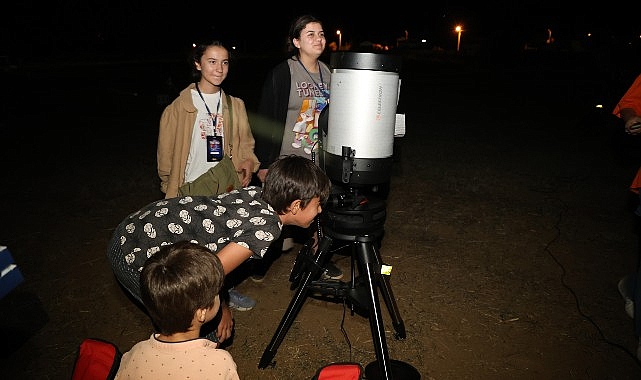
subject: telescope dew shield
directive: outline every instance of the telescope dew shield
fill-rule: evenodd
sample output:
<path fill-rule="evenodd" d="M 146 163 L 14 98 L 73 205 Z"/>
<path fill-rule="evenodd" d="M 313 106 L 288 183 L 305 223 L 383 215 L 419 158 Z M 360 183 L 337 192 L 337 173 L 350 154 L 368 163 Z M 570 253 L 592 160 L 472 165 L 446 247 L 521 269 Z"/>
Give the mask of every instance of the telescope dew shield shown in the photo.
<path fill-rule="evenodd" d="M 330 61 L 332 72 L 330 90 L 331 98 L 328 119 L 328 130 L 323 142 L 325 171 L 331 179 L 352 185 L 372 185 L 387 182 L 391 172 L 396 114 L 400 84 L 399 80 L 400 58 L 385 54 L 350 52 L 332 53 Z"/>

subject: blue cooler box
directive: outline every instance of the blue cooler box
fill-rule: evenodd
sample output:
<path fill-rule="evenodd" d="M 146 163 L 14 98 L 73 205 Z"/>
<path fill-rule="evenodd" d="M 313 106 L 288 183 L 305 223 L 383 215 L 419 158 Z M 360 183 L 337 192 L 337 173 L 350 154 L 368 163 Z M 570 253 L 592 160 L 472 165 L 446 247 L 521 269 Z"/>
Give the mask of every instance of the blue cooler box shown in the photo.
<path fill-rule="evenodd" d="M 8 249 L 4 246 L 0 246 L 0 299 L 4 298 L 11 291 L 24 281 L 23 277 Z"/>

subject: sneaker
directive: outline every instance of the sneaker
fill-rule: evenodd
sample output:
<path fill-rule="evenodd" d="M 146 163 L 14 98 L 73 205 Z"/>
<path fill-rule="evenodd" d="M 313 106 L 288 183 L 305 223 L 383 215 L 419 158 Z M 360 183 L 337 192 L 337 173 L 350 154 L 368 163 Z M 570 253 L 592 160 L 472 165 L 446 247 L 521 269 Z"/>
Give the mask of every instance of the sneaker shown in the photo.
<path fill-rule="evenodd" d="M 261 283 L 264 281 L 265 275 L 259 274 L 254 274 L 250 276 L 251 281 L 255 282 L 256 283 Z"/>
<path fill-rule="evenodd" d="M 213 330 L 203 337 L 215 343 L 220 344 L 219 340 L 216 334 L 216 330 Z"/>
<path fill-rule="evenodd" d="M 341 269 L 337 267 L 334 263 L 330 262 L 326 264 L 325 269 L 322 276 L 326 279 L 332 279 L 337 280 L 342 278 L 343 277 L 343 273 Z"/>
<path fill-rule="evenodd" d="M 625 310 L 627 314 L 630 318 L 634 319 L 634 301 L 628 298 L 625 302 Z"/>
<path fill-rule="evenodd" d="M 618 284 L 618 288 L 619 292 L 624 299 L 625 303 L 625 310 L 627 314 L 630 318 L 634 318 L 634 301 L 630 297 L 628 293 L 627 284 L 626 280 L 629 278 L 625 277 L 620 280 Z"/>
<path fill-rule="evenodd" d="M 251 298 L 240 293 L 234 289 L 229 289 L 229 307 L 234 309 L 238 311 L 248 311 L 252 309 L 256 305 L 256 301 Z"/>

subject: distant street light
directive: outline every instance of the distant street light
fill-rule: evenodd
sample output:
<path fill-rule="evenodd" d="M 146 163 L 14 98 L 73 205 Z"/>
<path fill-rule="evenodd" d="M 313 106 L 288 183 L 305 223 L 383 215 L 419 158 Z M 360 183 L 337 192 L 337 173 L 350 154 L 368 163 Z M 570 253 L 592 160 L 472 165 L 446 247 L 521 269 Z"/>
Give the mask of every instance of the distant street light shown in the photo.
<path fill-rule="evenodd" d="M 336 33 L 337 34 L 339 39 L 338 49 L 340 52 L 342 45 L 342 35 L 340 30 L 337 30 Z"/>
<path fill-rule="evenodd" d="M 462 29 L 463 30 L 461 25 L 457 25 L 455 28 L 455 32 L 456 31 L 458 35 L 457 40 L 457 54 L 460 50 L 460 46 L 461 36 Z"/>

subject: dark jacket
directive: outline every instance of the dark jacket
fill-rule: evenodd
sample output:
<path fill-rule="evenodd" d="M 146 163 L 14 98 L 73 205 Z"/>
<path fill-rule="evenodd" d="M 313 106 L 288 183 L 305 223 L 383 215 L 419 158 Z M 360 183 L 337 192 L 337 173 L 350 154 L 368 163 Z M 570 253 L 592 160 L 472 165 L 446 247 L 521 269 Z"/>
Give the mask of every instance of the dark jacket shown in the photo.
<path fill-rule="evenodd" d="M 263 86 L 257 112 L 250 115 L 250 123 L 255 141 L 254 151 L 260 162 L 260 168 L 265 169 L 279 157 L 281 148 L 283 135 L 286 121 L 291 83 L 291 75 L 287 61 L 288 60 L 284 60 L 273 68 L 268 74 Z"/>

